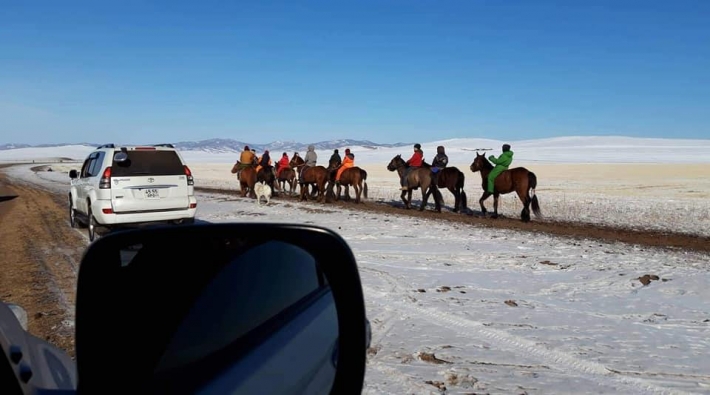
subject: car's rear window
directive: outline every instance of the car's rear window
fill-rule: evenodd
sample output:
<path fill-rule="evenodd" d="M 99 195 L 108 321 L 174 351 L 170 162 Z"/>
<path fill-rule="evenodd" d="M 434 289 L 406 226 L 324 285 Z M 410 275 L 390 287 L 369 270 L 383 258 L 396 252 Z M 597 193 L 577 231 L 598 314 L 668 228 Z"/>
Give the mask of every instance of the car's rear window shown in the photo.
<path fill-rule="evenodd" d="M 185 171 L 182 163 L 175 151 L 165 151 L 161 150 L 149 151 L 131 151 L 127 151 L 128 159 L 122 162 L 113 161 L 112 168 L 112 176 L 117 177 L 148 175 L 184 175 Z"/>

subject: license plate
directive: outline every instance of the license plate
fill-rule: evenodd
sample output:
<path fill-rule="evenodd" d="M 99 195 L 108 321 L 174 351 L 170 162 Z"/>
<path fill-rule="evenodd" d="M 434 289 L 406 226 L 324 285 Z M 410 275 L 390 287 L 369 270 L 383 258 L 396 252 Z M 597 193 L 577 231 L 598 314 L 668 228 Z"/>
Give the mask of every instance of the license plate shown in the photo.
<path fill-rule="evenodd" d="M 160 198 L 159 191 L 156 189 L 144 189 L 143 191 L 145 199 L 158 199 Z"/>

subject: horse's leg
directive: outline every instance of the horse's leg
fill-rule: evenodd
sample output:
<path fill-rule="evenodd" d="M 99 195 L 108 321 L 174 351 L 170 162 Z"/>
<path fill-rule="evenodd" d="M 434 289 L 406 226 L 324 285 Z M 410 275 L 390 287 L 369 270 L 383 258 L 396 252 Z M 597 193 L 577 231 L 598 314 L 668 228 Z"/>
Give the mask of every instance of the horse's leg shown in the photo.
<path fill-rule="evenodd" d="M 337 185 L 337 191 L 335 196 L 335 200 L 338 201 L 341 193 L 342 187 L 339 182 Z"/>
<path fill-rule="evenodd" d="M 361 201 L 360 196 L 361 198 L 362 187 L 363 186 L 359 185 L 362 181 L 360 180 L 359 182 L 353 183 L 353 187 L 355 192 L 356 197 L 355 200 L 356 204 L 359 204 Z"/>
<path fill-rule="evenodd" d="M 519 198 L 523 204 L 523 208 L 521 212 L 521 220 L 524 222 L 530 222 L 530 207 L 531 199 L 529 199 L 527 195 L 527 191 L 517 188 L 516 192 Z"/>
<path fill-rule="evenodd" d="M 454 212 L 458 212 L 459 211 L 460 199 L 460 194 L 458 190 L 453 187 L 450 186 L 446 188 L 454 195 L 455 199 L 454 207 L 452 211 Z"/>
<path fill-rule="evenodd" d="M 428 188 L 427 187 L 426 192 L 422 185 L 422 201 L 420 205 L 419 211 L 423 211 L 425 209 L 429 196 L 431 193 L 430 188 Z"/>
<path fill-rule="evenodd" d="M 300 201 L 302 201 L 307 200 L 308 188 L 307 184 L 303 183 L 301 183 L 300 186 Z"/>
<path fill-rule="evenodd" d="M 321 203 L 325 203 L 325 182 L 318 182 L 317 186 L 318 188 L 318 193 L 317 202 Z"/>
<path fill-rule="evenodd" d="M 409 189 L 405 192 L 407 192 L 407 209 L 411 209 L 412 208 L 411 203 L 413 191 L 412 189 Z"/>
<path fill-rule="evenodd" d="M 401 200 L 403 201 L 405 208 L 405 209 L 409 209 L 409 206 L 405 196 L 406 196 L 407 192 L 408 191 L 402 191 L 401 194 Z"/>
<path fill-rule="evenodd" d="M 494 213 L 492 217 L 493 218 L 498 218 L 498 210 L 499 198 L 500 194 L 498 193 L 494 193 Z"/>
<path fill-rule="evenodd" d="M 432 192 L 431 187 L 431 183 L 427 184 L 429 185 L 421 184 L 420 185 L 422 196 L 422 201 L 420 205 L 419 211 L 423 211 L 425 208 L 428 201 L 428 199 Z"/>
<path fill-rule="evenodd" d="M 480 199 L 479 198 L 479 202 L 481 209 L 482 214 L 485 216 L 487 212 L 487 210 L 484 205 L 484 201 L 489 197 L 491 196 L 491 193 L 484 191 L 484 192 Z"/>

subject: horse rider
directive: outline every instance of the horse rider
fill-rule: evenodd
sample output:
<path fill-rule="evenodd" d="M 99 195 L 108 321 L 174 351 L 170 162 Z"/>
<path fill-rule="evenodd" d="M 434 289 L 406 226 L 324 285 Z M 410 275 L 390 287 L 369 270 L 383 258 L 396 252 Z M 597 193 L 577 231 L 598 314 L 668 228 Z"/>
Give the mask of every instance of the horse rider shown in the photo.
<path fill-rule="evenodd" d="M 339 153 L 338 149 L 334 149 L 334 151 L 329 160 L 329 164 L 334 168 L 337 168 L 342 164 L 342 160 L 339 154 Z"/>
<path fill-rule="evenodd" d="M 317 160 L 317 156 L 314 145 L 309 145 L 307 152 L 304 159 L 305 163 L 301 170 L 299 177 L 299 182 L 302 186 L 303 182 L 302 180 L 303 178 L 303 174 L 306 168 L 316 166 Z"/>
<path fill-rule="evenodd" d="M 448 164 L 448 156 L 446 155 L 444 146 L 437 146 L 437 154 L 433 160 L 431 165 L 433 172 L 437 172 L 444 169 Z"/>
<path fill-rule="evenodd" d="M 513 153 L 509 144 L 504 144 L 502 147 L 502 153 L 497 159 L 493 154 L 488 158 L 490 162 L 494 164 L 495 166 L 491 171 L 488 176 L 487 191 L 492 194 L 494 193 L 494 183 L 495 179 L 499 174 L 508 169 L 508 168 L 512 162 L 513 157 Z"/>
<path fill-rule="evenodd" d="M 342 174 L 346 169 L 354 167 L 354 154 L 351 153 L 349 148 L 346 148 L 345 153 L 345 157 L 342 162 L 342 165 L 338 168 L 335 179 L 335 183 L 338 184 L 340 183 L 340 178 Z"/>
<path fill-rule="evenodd" d="M 253 151 L 251 151 L 249 147 L 245 145 L 244 149 L 240 155 L 240 158 L 237 164 L 238 165 L 237 178 L 239 178 L 242 169 L 255 165 L 256 157 Z"/>
<path fill-rule="evenodd" d="M 410 172 L 421 167 L 423 160 L 423 152 L 419 143 L 415 143 L 414 146 L 414 152 L 411 158 L 404 163 L 409 166 L 404 170 L 401 180 L 401 190 L 406 192 L 409 188 L 407 179 Z"/>
<path fill-rule="evenodd" d="M 265 150 L 263 155 L 262 156 L 258 158 L 257 173 L 258 173 L 261 168 L 272 166 L 272 162 L 268 150 Z"/>
<path fill-rule="evenodd" d="M 290 167 L 290 160 L 287 153 L 283 152 L 281 159 L 277 163 L 277 170 L 276 177 L 278 178 L 283 170 Z"/>

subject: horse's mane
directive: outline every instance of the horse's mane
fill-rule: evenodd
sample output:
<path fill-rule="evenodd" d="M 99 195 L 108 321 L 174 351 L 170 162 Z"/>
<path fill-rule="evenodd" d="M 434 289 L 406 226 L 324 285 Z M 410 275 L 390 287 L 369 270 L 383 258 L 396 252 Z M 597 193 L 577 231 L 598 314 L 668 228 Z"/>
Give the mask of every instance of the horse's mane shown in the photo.
<path fill-rule="evenodd" d="M 483 166 L 484 170 L 489 170 L 494 168 L 493 164 L 485 157 L 485 153 L 484 155 L 476 155 L 479 157 L 483 159 Z"/>

